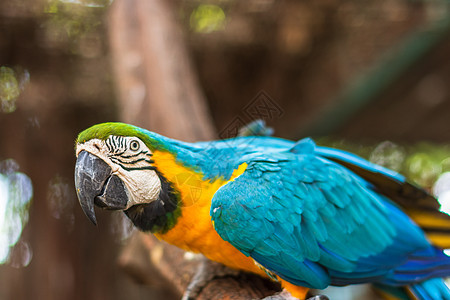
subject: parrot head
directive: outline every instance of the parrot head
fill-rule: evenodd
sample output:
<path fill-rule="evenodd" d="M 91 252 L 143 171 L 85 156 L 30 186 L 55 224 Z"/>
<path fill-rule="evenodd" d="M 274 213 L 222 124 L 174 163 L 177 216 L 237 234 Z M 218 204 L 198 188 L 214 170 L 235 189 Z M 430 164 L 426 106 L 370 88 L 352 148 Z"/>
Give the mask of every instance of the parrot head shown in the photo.
<path fill-rule="evenodd" d="M 163 226 L 165 216 L 176 209 L 177 203 L 175 194 L 169 182 L 157 171 L 152 158 L 154 150 L 162 147 L 163 142 L 161 136 L 131 125 L 120 123 L 102 123 L 87 129 L 79 134 L 76 144 L 75 187 L 80 204 L 87 217 L 96 225 L 96 219 L 94 205 L 104 209 L 115 210 L 122 210 L 135 224 L 139 228 L 143 230 L 152 230 L 154 226 Z"/>

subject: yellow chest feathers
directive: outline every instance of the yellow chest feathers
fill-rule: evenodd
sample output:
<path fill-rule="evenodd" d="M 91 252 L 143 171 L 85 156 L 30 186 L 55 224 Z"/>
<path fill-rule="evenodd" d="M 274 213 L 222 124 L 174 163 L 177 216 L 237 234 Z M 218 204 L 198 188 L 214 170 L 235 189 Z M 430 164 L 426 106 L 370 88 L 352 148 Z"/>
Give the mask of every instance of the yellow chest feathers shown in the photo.
<path fill-rule="evenodd" d="M 232 268 L 241 269 L 261 274 L 263 273 L 254 263 L 252 259 L 244 255 L 226 241 L 222 240 L 213 227 L 210 215 L 211 200 L 215 193 L 220 187 L 228 182 L 222 179 L 218 179 L 213 182 L 204 181 L 201 174 L 193 171 L 177 163 L 173 155 L 167 152 L 154 151 L 153 156 L 156 167 L 168 181 L 169 180 L 180 193 L 182 202 L 181 215 L 177 220 L 175 226 L 167 232 L 163 234 L 154 234 L 158 238 L 185 250 L 194 252 L 201 253 L 210 259 L 224 264 Z M 232 180 L 244 172 L 247 166 L 245 163 L 234 171 L 230 180 Z"/>

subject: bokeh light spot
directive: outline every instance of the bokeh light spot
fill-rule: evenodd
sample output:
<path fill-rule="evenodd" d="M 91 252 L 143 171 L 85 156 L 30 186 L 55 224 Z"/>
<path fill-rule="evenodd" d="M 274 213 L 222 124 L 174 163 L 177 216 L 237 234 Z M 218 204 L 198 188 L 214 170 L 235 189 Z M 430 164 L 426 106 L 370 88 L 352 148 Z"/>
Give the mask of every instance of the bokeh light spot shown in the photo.
<path fill-rule="evenodd" d="M 9 67 L 1 66 L 0 69 L 0 111 L 7 113 L 13 113 L 16 109 L 16 101 L 19 96 L 25 85 L 29 80 L 29 73 L 25 70 L 23 74 L 19 74 Z"/>
<path fill-rule="evenodd" d="M 9 256 L 9 262 L 12 267 L 16 268 L 20 268 L 25 267 L 29 265 L 31 261 L 33 256 L 33 252 L 29 243 L 23 241 L 19 241 L 15 246 L 11 252 Z"/>
<path fill-rule="evenodd" d="M 435 163 L 429 155 L 425 153 L 417 153 L 408 158 L 407 162 L 409 177 L 417 183 L 422 186 L 432 186 L 438 177 L 441 172 L 442 168 L 440 164 Z"/>
<path fill-rule="evenodd" d="M 17 171 L 18 167 L 17 163 L 11 159 L 6 161 L 0 162 L 0 264 L 6 263 L 11 261 L 10 253 L 20 238 L 23 228 L 28 221 L 28 211 L 33 192 L 32 183 L 28 176 L 23 173 Z M 15 258 L 16 262 L 20 261 L 23 263 L 17 263 L 16 266 L 22 265 L 28 265 L 31 258 L 31 250 L 28 244 L 25 244 L 18 253 L 25 253 L 27 257 Z"/>
<path fill-rule="evenodd" d="M 404 161 L 406 156 L 404 150 L 399 146 L 389 141 L 384 141 L 375 148 L 370 155 L 369 160 L 374 163 L 385 167 L 398 172 L 401 170 Z"/>
<path fill-rule="evenodd" d="M 113 215 L 112 222 L 110 227 L 110 231 L 116 242 L 122 244 L 126 242 L 136 229 L 130 219 L 122 212 L 114 212 Z"/>
<path fill-rule="evenodd" d="M 190 23 L 191 29 L 197 32 L 207 33 L 215 31 L 223 30 L 225 28 L 226 16 L 222 8 L 216 5 L 202 4 L 195 9 L 190 16 Z"/>
<path fill-rule="evenodd" d="M 47 197 L 49 208 L 53 217 L 60 220 L 65 221 L 68 231 L 72 231 L 75 223 L 75 216 L 73 210 L 74 205 L 76 201 L 71 187 L 66 179 L 58 175 L 56 175 L 49 183 L 47 193 Z"/>
<path fill-rule="evenodd" d="M 433 193 L 436 197 L 441 206 L 440 210 L 445 213 L 450 214 L 450 172 L 446 172 L 442 174 L 441 174 L 437 181 L 435 183 L 433 187 Z"/>

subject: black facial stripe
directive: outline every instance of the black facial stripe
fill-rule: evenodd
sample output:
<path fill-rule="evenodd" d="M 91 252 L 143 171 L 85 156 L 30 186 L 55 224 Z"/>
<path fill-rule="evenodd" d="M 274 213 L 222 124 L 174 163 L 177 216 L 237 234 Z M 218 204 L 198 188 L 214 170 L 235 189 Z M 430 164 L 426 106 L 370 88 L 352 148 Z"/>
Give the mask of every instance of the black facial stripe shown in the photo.
<path fill-rule="evenodd" d="M 116 149 L 117 147 L 116 142 L 114 137 L 111 137 L 109 140 L 111 141 L 113 145 L 113 149 Z"/>
<path fill-rule="evenodd" d="M 123 169 L 127 171 L 140 170 L 156 170 L 156 167 L 151 166 L 137 167 L 127 167 L 119 163 L 118 163 Z"/>
<path fill-rule="evenodd" d="M 153 160 L 149 160 L 145 158 L 141 158 L 130 161 L 121 160 L 119 157 L 111 157 L 112 160 L 117 163 L 127 164 L 130 165 L 135 164 L 139 162 L 144 161 L 150 164 L 155 162 Z"/>
<path fill-rule="evenodd" d="M 109 152 L 112 152 L 112 149 L 111 142 L 108 138 L 106 141 L 107 142 L 105 142 Z"/>
<path fill-rule="evenodd" d="M 110 146 L 108 146 L 109 151 L 115 154 L 122 154 L 126 152 L 127 148 L 126 141 L 124 137 L 120 136 L 111 136 L 106 140 L 106 144 Z"/>
<path fill-rule="evenodd" d="M 114 155 L 110 155 L 108 156 L 112 158 L 114 157 L 115 159 L 115 156 L 120 156 L 126 152 L 124 151 L 119 150 L 121 149 L 117 149 L 112 152 L 113 154 Z"/>
<path fill-rule="evenodd" d="M 113 162 L 117 164 L 125 170 L 129 171 L 136 170 L 156 170 L 156 168 L 151 165 L 155 162 L 150 158 L 154 155 L 147 150 L 142 150 L 138 153 L 130 154 L 126 154 L 129 146 L 127 138 L 120 136 L 110 136 L 105 142 L 110 153 L 108 156 L 111 160 Z M 139 166 L 136 165 L 139 164 Z"/>
<path fill-rule="evenodd" d="M 153 155 L 147 152 L 149 151 L 144 150 L 140 152 L 132 155 L 123 155 L 120 157 L 125 158 L 130 158 L 138 156 L 142 154 L 147 155 L 151 157 Z"/>

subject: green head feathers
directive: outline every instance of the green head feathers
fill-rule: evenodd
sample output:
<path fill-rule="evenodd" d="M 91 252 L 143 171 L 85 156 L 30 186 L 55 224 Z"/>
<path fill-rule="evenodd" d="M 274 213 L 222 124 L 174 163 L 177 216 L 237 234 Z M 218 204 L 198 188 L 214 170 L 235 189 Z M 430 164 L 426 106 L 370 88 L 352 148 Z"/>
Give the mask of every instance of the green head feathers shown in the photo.
<path fill-rule="evenodd" d="M 164 137 L 152 132 L 138 127 L 133 125 L 123 123 L 115 122 L 108 122 L 95 125 L 81 132 L 78 136 L 76 141 L 77 145 L 93 139 L 106 140 L 109 136 L 113 135 L 118 136 L 132 136 L 137 137 L 142 140 L 151 151 L 154 151 L 155 149 L 162 150 L 167 148 L 168 139 Z"/>
<path fill-rule="evenodd" d="M 179 207 L 180 199 L 179 193 L 156 167 L 153 157 L 155 150 L 168 151 L 172 148 L 171 143 L 175 141 L 138 127 L 122 123 L 104 123 L 90 127 L 79 134 L 76 142 L 77 160 L 75 170 L 75 183 L 78 197 L 83 210 L 90 220 L 96 223 L 94 206 L 116 210 L 122 210 L 133 222 L 137 227 L 144 231 L 150 231 L 165 232 L 174 226 L 176 218 L 180 215 Z"/>

